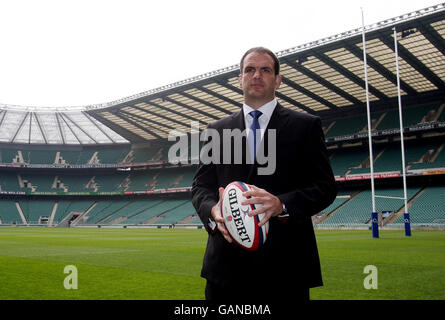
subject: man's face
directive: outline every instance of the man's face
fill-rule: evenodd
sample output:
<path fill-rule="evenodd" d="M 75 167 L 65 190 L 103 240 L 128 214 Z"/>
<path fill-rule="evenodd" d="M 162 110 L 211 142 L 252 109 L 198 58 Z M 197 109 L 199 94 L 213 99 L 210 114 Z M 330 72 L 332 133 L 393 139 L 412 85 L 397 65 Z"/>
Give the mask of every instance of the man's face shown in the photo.
<path fill-rule="evenodd" d="M 243 68 L 239 77 L 239 84 L 244 93 L 244 102 L 253 108 L 257 108 L 275 98 L 275 91 L 281 84 L 281 75 L 275 75 L 274 64 L 274 60 L 267 54 L 253 52 L 245 57 Z"/>

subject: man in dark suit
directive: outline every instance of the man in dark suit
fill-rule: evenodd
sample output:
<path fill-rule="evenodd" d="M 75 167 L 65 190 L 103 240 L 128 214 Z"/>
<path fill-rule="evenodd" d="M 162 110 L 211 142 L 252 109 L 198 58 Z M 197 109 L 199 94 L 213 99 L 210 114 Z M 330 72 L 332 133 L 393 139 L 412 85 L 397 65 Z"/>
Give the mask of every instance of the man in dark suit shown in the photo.
<path fill-rule="evenodd" d="M 220 300 L 226 297 L 248 300 L 285 299 L 309 299 L 309 288 L 323 285 L 317 246 L 311 216 L 319 212 L 333 202 L 337 192 L 324 141 L 320 118 L 288 109 L 277 103 L 274 91 L 280 87 L 279 61 L 274 53 L 262 46 L 248 50 L 241 59 L 239 83 L 244 95 L 243 108 L 230 116 L 212 123 L 207 126 L 221 134 L 226 129 L 243 131 L 247 128 L 256 128 L 262 132 L 257 153 L 275 150 L 274 158 L 275 164 L 273 172 L 266 174 L 259 174 L 261 166 L 257 161 L 252 161 L 248 150 L 243 151 L 241 163 L 219 161 L 199 165 L 192 184 L 192 201 L 209 235 L 201 274 L 207 281 L 205 292 L 207 300 Z M 269 220 L 269 235 L 263 247 L 253 253 L 237 246 L 230 237 L 221 216 L 219 202 L 226 185 L 235 180 L 244 182 L 254 186 L 246 195 L 252 197 L 244 203 L 254 203 L 263 205 L 252 214 L 266 213 L 261 225 Z M 233 160 L 236 146 L 231 146 Z M 260 111 L 259 116 L 251 111 Z M 252 139 L 247 146 L 252 147 Z M 273 131 L 275 135 L 268 135 Z"/>

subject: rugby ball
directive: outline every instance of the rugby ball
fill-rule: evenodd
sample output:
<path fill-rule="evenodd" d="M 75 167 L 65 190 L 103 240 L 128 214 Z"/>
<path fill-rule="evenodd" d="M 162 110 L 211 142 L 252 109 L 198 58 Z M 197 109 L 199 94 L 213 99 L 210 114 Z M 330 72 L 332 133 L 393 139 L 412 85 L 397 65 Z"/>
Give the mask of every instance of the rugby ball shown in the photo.
<path fill-rule="evenodd" d="M 251 217 L 247 213 L 261 206 L 260 204 L 241 205 L 242 201 L 251 197 L 245 197 L 241 194 L 251 189 L 250 185 L 239 181 L 234 181 L 227 185 L 224 191 L 221 201 L 221 212 L 225 222 L 225 225 L 231 237 L 238 245 L 247 250 L 254 251 L 260 248 L 265 242 L 267 237 L 269 226 L 269 222 L 267 222 L 260 228 L 258 224 L 266 214 L 262 213 Z"/>

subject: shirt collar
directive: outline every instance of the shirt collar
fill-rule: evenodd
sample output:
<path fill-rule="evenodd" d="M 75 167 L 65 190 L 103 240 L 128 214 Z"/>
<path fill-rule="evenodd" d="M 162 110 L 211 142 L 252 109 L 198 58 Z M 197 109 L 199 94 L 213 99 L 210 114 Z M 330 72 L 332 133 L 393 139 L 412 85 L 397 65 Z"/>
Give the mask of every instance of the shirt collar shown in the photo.
<path fill-rule="evenodd" d="M 273 98 L 273 100 L 263 105 L 260 108 L 256 109 L 262 112 L 262 117 L 261 115 L 260 119 L 263 118 L 270 119 L 275 108 L 277 104 L 277 100 Z M 252 118 L 249 116 L 248 118 L 248 115 L 251 111 L 256 110 L 244 103 L 243 106 L 243 111 L 245 119 Z"/>

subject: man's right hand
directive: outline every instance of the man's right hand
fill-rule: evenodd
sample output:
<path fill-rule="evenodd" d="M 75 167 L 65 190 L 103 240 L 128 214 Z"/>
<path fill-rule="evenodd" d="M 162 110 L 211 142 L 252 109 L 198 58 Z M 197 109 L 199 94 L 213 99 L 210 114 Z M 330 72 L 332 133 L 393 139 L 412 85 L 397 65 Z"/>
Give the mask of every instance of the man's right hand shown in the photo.
<path fill-rule="evenodd" d="M 224 188 L 220 187 L 219 190 L 219 199 L 218 203 L 214 206 L 213 206 L 211 210 L 211 214 L 213 219 L 216 223 L 218 229 L 224 237 L 229 243 L 232 243 L 232 239 L 228 231 L 225 226 L 224 219 L 222 216 L 221 209 L 221 200 L 224 192 Z"/>

